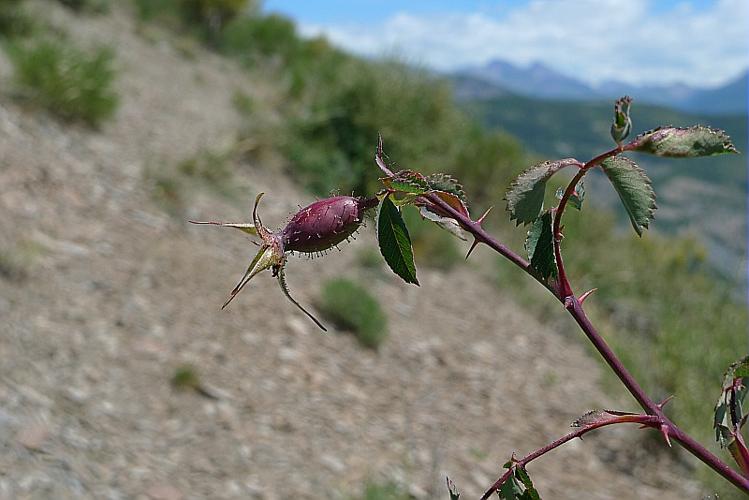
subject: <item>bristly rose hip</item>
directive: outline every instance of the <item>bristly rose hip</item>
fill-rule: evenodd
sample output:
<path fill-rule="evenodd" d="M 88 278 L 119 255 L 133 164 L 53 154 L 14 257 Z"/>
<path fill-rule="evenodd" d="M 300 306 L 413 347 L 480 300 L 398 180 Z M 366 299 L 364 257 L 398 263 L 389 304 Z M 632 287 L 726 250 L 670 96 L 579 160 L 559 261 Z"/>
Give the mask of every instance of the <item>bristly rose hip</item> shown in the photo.
<path fill-rule="evenodd" d="M 258 204 L 264 193 L 260 193 L 255 200 L 252 216 L 252 223 L 233 223 L 209 221 L 188 221 L 194 224 L 208 224 L 239 229 L 246 233 L 260 237 L 263 243 L 238 284 L 231 292 L 228 300 L 223 304 L 222 309 L 226 307 L 249 281 L 260 272 L 270 268 L 287 298 L 316 323 L 322 330 L 327 331 L 325 327 L 290 295 L 285 279 L 284 269 L 287 254 L 297 252 L 301 254 L 314 255 L 321 254 L 350 238 L 360 227 L 364 219 L 364 213 L 378 204 L 377 197 L 367 198 L 347 196 L 337 196 L 319 200 L 298 211 L 280 231 L 272 232 L 263 225 L 257 213 Z"/>

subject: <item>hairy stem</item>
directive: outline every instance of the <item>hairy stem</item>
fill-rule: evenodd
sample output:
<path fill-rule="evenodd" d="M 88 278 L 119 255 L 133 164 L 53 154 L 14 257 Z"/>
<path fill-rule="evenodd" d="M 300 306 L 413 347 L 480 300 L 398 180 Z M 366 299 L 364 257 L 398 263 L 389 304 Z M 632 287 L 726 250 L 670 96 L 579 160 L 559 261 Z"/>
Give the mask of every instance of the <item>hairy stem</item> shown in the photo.
<path fill-rule="evenodd" d="M 560 446 L 593 430 L 606 426 L 624 423 L 636 423 L 643 426 L 656 427 L 660 425 L 660 421 L 657 417 L 650 415 L 632 415 L 613 416 L 585 426 L 569 433 L 518 460 L 487 490 L 481 498 L 481 500 L 486 500 L 494 493 L 509 479 L 513 472 L 513 467 L 516 466 L 525 468 L 527 464 Z"/>

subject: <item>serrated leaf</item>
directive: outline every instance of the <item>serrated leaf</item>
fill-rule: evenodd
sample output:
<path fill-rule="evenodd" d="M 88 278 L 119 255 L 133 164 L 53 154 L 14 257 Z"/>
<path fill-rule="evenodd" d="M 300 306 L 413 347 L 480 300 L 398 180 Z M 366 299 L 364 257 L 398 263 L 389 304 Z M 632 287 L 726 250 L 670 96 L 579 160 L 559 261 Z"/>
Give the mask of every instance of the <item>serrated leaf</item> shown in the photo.
<path fill-rule="evenodd" d="M 467 203 L 467 199 L 463 187 L 458 180 L 447 174 L 438 173 L 436 174 L 431 174 L 426 178 L 429 185 L 432 190 L 450 193 L 458 197 L 463 203 Z"/>
<path fill-rule="evenodd" d="M 512 183 L 505 196 L 507 203 L 507 209 L 510 213 L 510 220 L 516 220 L 517 225 L 531 223 L 538 217 L 543 205 L 546 183 L 551 176 L 564 167 L 578 163 L 576 160 L 570 158 L 556 161 L 546 161 L 535 165 L 522 172 Z"/>
<path fill-rule="evenodd" d="M 424 176 L 420 173 L 408 170 L 404 170 L 396 173 L 393 176 L 382 179 L 383 184 L 387 187 L 395 191 L 415 195 L 419 195 L 427 193 L 431 191 L 429 184 Z"/>
<path fill-rule="evenodd" d="M 724 131 L 700 125 L 686 128 L 676 127 L 661 127 L 642 133 L 633 142 L 633 150 L 668 157 L 694 157 L 709 156 L 727 153 L 738 153 L 730 138 Z"/>
<path fill-rule="evenodd" d="M 386 262 L 395 273 L 408 283 L 419 285 L 416 275 L 416 269 L 414 261 L 412 245 L 408 231 L 399 211 L 389 197 L 385 197 L 380 204 L 377 216 L 377 233 L 379 248 Z"/>
<path fill-rule="evenodd" d="M 534 270 L 545 280 L 552 276 L 556 276 L 557 269 L 556 268 L 553 245 L 552 217 L 550 211 L 546 211 L 542 216 L 535 220 L 528 233 L 525 245 L 528 257 Z"/>
<path fill-rule="evenodd" d="M 618 194 L 630 219 L 633 227 L 637 234 L 641 236 L 644 229 L 648 228 L 656 208 L 655 195 L 651 182 L 644 171 L 629 158 L 620 155 L 611 157 L 602 162 L 601 166 Z"/>
<path fill-rule="evenodd" d="M 450 500 L 459 500 L 460 494 L 455 485 L 450 479 L 449 477 L 446 478 L 447 486 L 450 496 Z"/>
<path fill-rule="evenodd" d="M 525 488 L 525 492 L 524 498 L 528 498 L 530 500 L 540 500 L 540 496 L 534 486 L 525 468 L 519 466 L 515 468 L 515 475 L 521 482 Z"/>
<path fill-rule="evenodd" d="M 743 402 L 746 397 L 749 385 L 749 356 L 731 364 L 725 374 L 721 394 L 716 404 L 714 412 L 714 426 L 716 433 L 716 439 L 723 448 L 730 447 L 734 443 L 735 435 L 746 422 L 746 416 L 743 409 Z"/>
<path fill-rule="evenodd" d="M 525 468 L 515 465 L 512 467 L 513 473 L 500 487 L 498 492 L 499 498 L 506 500 L 541 500 L 538 492 L 535 488 Z"/>

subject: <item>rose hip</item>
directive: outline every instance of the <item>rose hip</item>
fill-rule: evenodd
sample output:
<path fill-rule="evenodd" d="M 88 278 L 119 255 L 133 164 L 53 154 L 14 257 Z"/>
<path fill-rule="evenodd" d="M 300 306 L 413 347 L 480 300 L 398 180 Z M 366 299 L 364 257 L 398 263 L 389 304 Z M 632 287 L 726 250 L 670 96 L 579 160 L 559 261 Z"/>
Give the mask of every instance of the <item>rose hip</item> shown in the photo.
<path fill-rule="evenodd" d="M 209 224 L 235 228 L 260 237 L 263 243 L 241 279 L 222 308 L 227 306 L 249 281 L 260 272 L 270 268 L 287 298 L 315 322 L 321 329 L 326 330 L 323 325 L 291 297 L 285 280 L 284 269 L 287 252 L 295 252 L 311 254 L 323 252 L 352 236 L 358 229 L 363 221 L 365 211 L 376 206 L 378 202 L 378 198 L 363 198 L 347 196 L 337 196 L 320 200 L 313 203 L 297 212 L 282 230 L 275 232 L 268 230 L 262 223 L 257 213 L 257 208 L 263 192 L 256 197 L 252 215 L 253 223 L 237 223 L 188 221 L 194 224 Z"/>
<path fill-rule="evenodd" d="M 377 202 L 376 198 L 367 199 L 348 196 L 338 196 L 317 201 L 297 212 L 281 232 L 281 240 L 284 251 L 307 253 L 315 253 L 327 250 L 350 237 L 359 228 L 366 210 L 375 206 Z"/>

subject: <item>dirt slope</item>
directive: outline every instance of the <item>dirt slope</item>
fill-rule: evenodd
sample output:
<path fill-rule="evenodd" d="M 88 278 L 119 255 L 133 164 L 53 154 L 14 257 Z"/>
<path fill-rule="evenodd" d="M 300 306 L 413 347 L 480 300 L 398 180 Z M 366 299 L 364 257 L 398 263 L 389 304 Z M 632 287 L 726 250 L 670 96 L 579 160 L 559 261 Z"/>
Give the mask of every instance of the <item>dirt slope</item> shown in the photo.
<path fill-rule="evenodd" d="M 39 112 L 22 108 L 0 89 L 0 246 L 7 253 L 32 254 L 26 276 L 0 277 L 0 498 L 342 498 L 358 490 L 367 478 L 388 478 L 405 483 L 416 498 L 445 498 L 442 479 L 447 472 L 472 499 L 497 476 L 498 468 L 514 449 L 521 454 L 568 431 L 569 421 L 587 409 L 615 405 L 597 382 L 600 369 L 581 345 L 541 326 L 512 301 L 511 291 L 500 293 L 469 268 L 446 274 L 421 270 L 422 288 L 404 286 L 385 272 L 364 277 L 386 306 L 392 336 L 378 353 L 361 349 L 348 334 L 321 334 L 283 298 L 270 276 L 262 276 L 223 313 L 219 308 L 254 249 L 242 235 L 220 229 L 191 227 L 169 216 L 151 201 L 141 171 L 148 165 L 173 162 L 204 147 L 217 148 L 232 140 L 240 122 L 230 102 L 236 88 L 266 98 L 274 85 L 243 74 L 226 61 L 202 51 L 188 58 L 167 41 L 146 40 L 123 11 L 101 18 L 76 18 L 44 3 L 44 12 L 82 41 L 104 41 L 117 48 L 122 105 L 117 117 L 98 132 L 63 124 Z M 634 428 L 578 441 L 530 467 L 545 498 L 698 498 L 699 488 L 677 476 L 685 471 L 667 459 L 657 474 L 629 467 L 631 455 L 613 453 L 641 436 Z M 280 225 L 296 206 L 311 199 L 265 165 L 237 165 L 237 180 L 247 188 L 245 201 L 236 204 L 202 190 L 191 200 L 189 216 L 242 219 L 255 192 L 268 192 L 261 209 L 267 223 Z M 303 303 L 312 303 L 323 279 L 352 268 L 357 249 L 374 241 L 367 230 L 344 252 L 310 262 L 292 261 L 288 277 L 293 291 Z M 197 366 L 216 400 L 173 390 L 168 382 L 176 366 L 188 362 Z M 8 89 L 8 66 L 3 61 L 0 88 Z M 615 454 L 620 465 L 602 461 Z"/>

